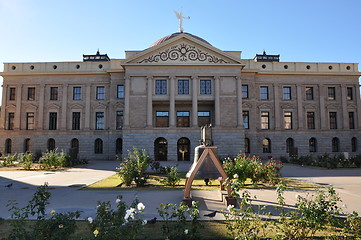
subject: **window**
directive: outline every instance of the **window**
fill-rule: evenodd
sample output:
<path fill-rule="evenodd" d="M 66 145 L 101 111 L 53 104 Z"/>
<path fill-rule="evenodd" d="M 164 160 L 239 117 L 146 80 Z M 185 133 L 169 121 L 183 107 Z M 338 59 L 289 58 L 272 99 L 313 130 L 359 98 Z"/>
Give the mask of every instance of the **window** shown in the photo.
<path fill-rule="evenodd" d="M 81 117 L 80 119 L 81 113 L 79 112 L 73 112 L 72 115 L 72 130 L 80 130 L 80 121 Z"/>
<path fill-rule="evenodd" d="M 9 100 L 15 100 L 16 94 L 16 88 L 10 88 L 9 91 Z"/>
<path fill-rule="evenodd" d="M 284 128 L 287 129 L 291 129 L 293 128 L 292 123 L 292 112 L 287 111 L 285 112 L 284 113 Z"/>
<path fill-rule="evenodd" d="M 270 139 L 266 138 L 262 140 L 263 149 L 263 153 L 271 153 L 271 143 Z"/>
<path fill-rule="evenodd" d="M 34 128 L 35 121 L 34 120 L 34 112 L 27 112 L 26 115 L 26 130 L 33 130 Z"/>
<path fill-rule="evenodd" d="M 190 125 L 190 113 L 187 111 L 178 111 L 177 114 L 177 127 L 189 127 Z"/>
<path fill-rule="evenodd" d="M 50 112 L 49 115 L 49 130 L 56 130 L 57 128 L 57 112 Z"/>
<path fill-rule="evenodd" d="M 35 100 L 35 89 L 34 87 L 30 87 L 26 90 L 28 90 L 27 93 L 27 100 L 31 101 Z"/>
<path fill-rule="evenodd" d="M 105 98 L 105 87 L 103 86 L 97 86 L 96 89 L 96 99 L 99 100 L 104 100 Z"/>
<path fill-rule="evenodd" d="M 71 141 L 71 148 L 72 148 L 75 149 L 73 148 L 78 149 L 79 147 L 79 140 L 77 138 L 73 138 Z"/>
<path fill-rule="evenodd" d="M 73 87 L 73 100 L 81 100 L 81 87 Z"/>
<path fill-rule="evenodd" d="M 242 85 L 242 98 L 244 99 L 248 99 L 249 98 L 248 85 Z"/>
<path fill-rule="evenodd" d="M 167 111 L 157 111 L 156 114 L 156 127 L 168 127 L 169 125 L 169 112 Z"/>
<path fill-rule="evenodd" d="M 96 112 L 96 130 L 104 130 L 104 112 Z"/>
<path fill-rule="evenodd" d="M 102 139 L 99 139 L 99 138 L 95 140 L 94 145 L 94 153 L 97 154 L 102 154 L 103 152 L 103 143 Z"/>
<path fill-rule="evenodd" d="M 32 143 L 31 139 L 28 138 L 24 140 L 24 153 L 31 152 L 32 152 Z"/>
<path fill-rule="evenodd" d="M 283 99 L 286 100 L 291 100 L 291 87 L 283 87 Z"/>
<path fill-rule="evenodd" d="M 167 94 L 167 80 L 163 79 L 159 80 L 156 80 L 155 85 L 156 85 L 155 88 L 155 94 L 159 95 L 163 95 Z"/>
<path fill-rule="evenodd" d="M 315 138 L 310 138 L 309 141 L 309 152 L 317 152 L 317 142 Z"/>
<path fill-rule="evenodd" d="M 329 112 L 329 119 L 330 125 L 330 129 L 337 129 L 337 113 L 335 112 Z"/>
<path fill-rule="evenodd" d="M 306 100 L 314 100 L 314 98 L 313 87 L 306 87 L 305 91 L 306 93 Z"/>
<path fill-rule="evenodd" d="M 315 129 L 315 113 L 313 112 L 307 112 L 307 128 L 310 129 Z"/>
<path fill-rule="evenodd" d="M 349 128 L 351 129 L 355 129 L 354 113 L 355 112 L 349 112 Z"/>
<path fill-rule="evenodd" d="M 178 94 L 189 94 L 189 80 L 178 80 Z"/>
<path fill-rule="evenodd" d="M 353 100 L 353 88 L 351 87 L 347 87 L 347 100 Z"/>
<path fill-rule="evenodd" d="M 286 141 L 286 152 L 289 153 L 291 152 L 294 146 L 294 140 L 292 138 L 288 138 Z"/>
<path fill-rule="evenodd" d="M 243 111 L 243 125 L 245 129 L 249 129 L 249 111 Z"/>
<path fill-rule="evenodd" d="M 269 112 L 261 112 L 261 129 L 269 129 Z"/>
<path fill-rule="evenodd" d="M 328 87 L 328 100 L 336 100 L 336 91 L 335 87 Z"/>
<path fill-rule="evenodd" d="M 353 137 L 351 140 L 351 148 L 352 152 L 356 152 L 357 150 L 357 138 Z"/>
<path fill-rule="evenodd" d="M 53 138 L 49 138 L 51 139 L 48 139 L 48 150 L 51 151 L 55 150 L 56 146 L 55 144 L 55 140 Z"/>
<path fill-rule="evenodd" d="M 116 129 L 122 129 L 123 125 L 123 111 L 117 111 L 116 114 Z"/>
<path fill-rule="evenodd" d="M 332 139 L 332 152 L 339 152 L 339 139 L 336 137 Z"/>
<path fill-rule="evenodd" d="M 244 148 L 245 148 L 244 152 L 246 153 L 250 153 L 250 142 L 249 138 L 245 138 L 244 141 Z"/>
<path fill-rule="evenodd" d="M 8 130 L 14 130 L 14 116 L 15 116 L 13 112 L 9 112 L 11 113 L 8 113 Z"/>
<path fill-rule="evenodd" d="M 51 87 L 50 90 L 50 100 L 58 100 L 58 87 Z"/>
<path fill-rule="evenodd" d="M 6 139 L 5 142 L 5 153 L 7 154 L 11 154 L 12 148 L 12 140 L 10 139 Z"/>
<path fill-rule="evenodd" d="M 117 98 L 124 98 L 124 85 L 117 85 Z"/>
<path fill-rule="evenodd" d="M 211 119 L 210 112 L 208 111 L 199 111 L 198 114 L 198 123 L 199 127 L 200 127 L 211 124 Z"/>
<path fill-rule="evenodd" d="M 123 142 L 122 138 L 118 138 L 116 141 L 116 154 L 120 154 L 121 156 L 123 149 L 122 149 L 123 147 Z"/>
<path fill-rule="evenodd" d="M 269 99 L 269 95 L 268 88 L 267 86 L 261 86 L 260 89 L 260 99 L 263 100 L 267 100 Z"/>
<path fill-rule="evenodd" d="M 200 80 L 200 94 L 205 94 L 209 95 L 213 93 L 212 92 L 211 80 Z"/>

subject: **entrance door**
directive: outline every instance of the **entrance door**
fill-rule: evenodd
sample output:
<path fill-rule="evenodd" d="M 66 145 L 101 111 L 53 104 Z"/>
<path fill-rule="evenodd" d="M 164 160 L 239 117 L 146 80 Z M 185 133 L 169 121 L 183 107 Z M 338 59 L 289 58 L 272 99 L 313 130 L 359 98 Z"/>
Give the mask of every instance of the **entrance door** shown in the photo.
<path fill-rule="evenodd" d="M 155 160 L 158 161 L 167 161 L 167 152 L 168 144 L 166 139 L 159 137 L 161 138 L 157 138 L 154 143 L 154 152 Z"/>
<path fill-rule="evenodd" d="M 190 140 L 187 138 L 180 138 L 178 141 L 177 145 L 177 149 L 178 161 L 190 161 Z"/>

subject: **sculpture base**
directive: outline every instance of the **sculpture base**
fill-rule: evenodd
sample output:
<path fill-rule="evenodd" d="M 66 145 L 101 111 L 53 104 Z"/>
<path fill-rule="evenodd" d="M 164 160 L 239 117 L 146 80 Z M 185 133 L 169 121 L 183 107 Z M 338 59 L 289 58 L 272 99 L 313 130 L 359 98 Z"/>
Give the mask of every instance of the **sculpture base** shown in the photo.
<path fill-rule="evenodd" d="M 225 203 L 228 208 L 229 205 L 233 205 L 234 207 L 238 207 L 238 202 L 237 198 L 233 197 L 225 196 Z"/>

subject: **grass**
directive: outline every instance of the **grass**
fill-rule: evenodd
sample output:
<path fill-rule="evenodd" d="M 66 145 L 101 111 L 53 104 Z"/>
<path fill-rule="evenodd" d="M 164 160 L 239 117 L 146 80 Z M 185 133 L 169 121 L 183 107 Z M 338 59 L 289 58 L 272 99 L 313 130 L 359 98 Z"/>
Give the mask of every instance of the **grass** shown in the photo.
<path fill-rule="evenodd" d="M 85 190 L 141 190 L 159 191 L 170 190 L 183 190 L 185 186 L 185 177 L 186 173 L 182 172 L 184 173 L 180 173 L 181 180 L 177 186 L 173 187 L 168 186 L 164 186 L 161 180 L 165 178 L 165 175 L 159 174 L 150 173 L 146 185 L 143 187 L 136 187 L 135 185 L 127 186 L 123 185 L 118 175 L 116 174 L 90 185 L 82 189 Z M 286 185 L 288 189 L 312 189 L 317 187 L 316 185 L 309 183 L 301 181 L 288 178 L 282 178 L 282 180 Z M 218 180 L 212 180 L 209 184 L 211 185 L 207 186 L 203 180 L 194 180 L 192 186 L 192 190 L 219 190 L 220 186 Z M 261 183 L 255 186 L 252 183 L 250 179 L 246 180 L 245 189 L 273 189 L 276 187 L 268 184 Z"/>

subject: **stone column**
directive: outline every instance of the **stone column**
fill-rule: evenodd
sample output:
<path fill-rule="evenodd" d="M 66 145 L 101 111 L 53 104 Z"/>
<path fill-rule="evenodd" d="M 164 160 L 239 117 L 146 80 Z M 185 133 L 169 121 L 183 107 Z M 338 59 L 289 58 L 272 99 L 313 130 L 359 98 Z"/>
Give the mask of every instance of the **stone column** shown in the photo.
<path fill-rule="evenodd" d="M 322 85 L 318 85 L 319 91 L 319 95 L 320 103 L 319 101 L 320 109 L 320 129 L 327 129 L 328 124 L 326 115 L 325 102 L 326 95 L 325 94 L 325 90 L 323 86 Z"/>
<path fill-rule="evenodd" d="M 85 118 L 84 129 L 86 130 L 90 130 L 90 120 L 92 116 L 91 115 L 91 100 L 92 102 L 91 95 L 91 85 L 89 84 L 86 85 L 85 101 L 86 105 L 85 106 Z M 92 117 L 95 118 L 95 117 L 96 116 Z"/>
<path fill-rule="evenodd" d="M 242 86 L 241 77 L 239 76 L 236 77 L 237 95 L 237 127 L 239 128 L 243 128 L 243 119 L 242 102 Z"/>
<path fill-rule="evenodd" d="M 8 86 L 4 84 L 2 87 L 3 91 L 2 92 L 2 100 L 0 120 L 0 130 L 2 130 L 6 129 L 6 125 L 5 127 L 6 122 L 5 120 L 6 118 L 5 113 L 6 115 L 7 98 Z"/>
<path fill-rule="evenodd" d="M 357 112 L 355 114 L 355 129 L 359 129 L 361 126 L 361 106 L 360 91 L 360 87 L 358 84 L 354 86 L 355 88 L 355 92 L 356 110 Z"/>
<path fill-rule="evenodd" d="M 349 129 L 349 123 L 347 107 L 347 93 L 346 86 L 341 86 L 341 96 L 342 114 L 342 118 L 338 118 L 341 119 L 342 119 L 342 125 L 340 123 L 340 129 L 341 127 L 344 129 Z"/>
<path fill-rule="evenodd" d="M 61 130 L 67 130 L 67 110 L 68 92 L 68 84 L 64 84 L 63 89 L 62 107 L 61 118 Z"/>
<path fill-rule="evenodd" d="M 124 92 L 125 90 L 124 109 L 124 128 L 129 128 L 130 121 L 129 117 L 130 113 L 130 78 L 131 77 L 127 76 L 125 78 L 125 87 Z"/>
<path fill-rule="evenodd" d="M 220 79 L 217 75 L 217 77 L 214 77 L 214 81 L 215 91 L 214 96 L 215 114 L 215 126 L 218 127 L 219 127 L 221 123 L 220 108 Z"/>
<path fill-rule="evenodd" d="M 175 76 L 174 78 L 173 76 L 169 78 L 170 82 L 169 91 L 170 98 L 169 96 L 170 101 L 169 102 L 170 106 L 169 110 L 170 109 L 169 115 L 170 125 L 171 128 L 176 126 L 175 115 Z"/>
<path fill-rule="evenodd" d="M 153 106 L 152 100 L 153 92 L 153 77 L 148 77 L 147 80 L 147 127 L 149 128 L 153 127 L 153 110 L 152 106 Z"/>
<path fill-rule="evenodd" d="M 279 92 L 279 85 L 277 84 L 273 84 L 274 88 L 274 117 L 275 125 L 274 125 L 276 130 L 280 130 L 283 125 L 283 113 L 280 107 L 279 100 L 280 97 Z M 271 124 L 270 129 L 272 129 L 272 125 Z"/>
<path fill-rule="evenodd" d="M 304 129 L 304 120 L 303 107 L 302 103 L 303 101 L 302 90 L 302 86 L 300 85 L 298 85 L 296 86 L 297 90 L 297 96 L 296 94 L 297 99 L 297 103 L 298 121 L 298 129 Z"/>
<path fill-rule="evenodd" d="M 21 111 L 22 95 L 22 85 L 17 85 L 16 92 L 16 109 L 14 119 L 14 130 L 20 130 Z"/>
<path fill-rule="evenodd" d="M 192 127 L 194 128 L 198 128 L 198 78 L 197 76 L 193 76 L 192 79 Z"/>
<path fill-rule="evenodd" d="M 39 104 L 38 117 L 37 117 L 38 119 L 37 120 L 35 115 L 35 122 L 39 123 L 38 124 L 37 128 L 39 129 L 37 130 L 43 130 L 44 128 L 44 123 L 43 125 L 44 119 L 44 111 L 45 93 L 45 89 L 46 89 L 44 84 L 40 84 Z"/>

